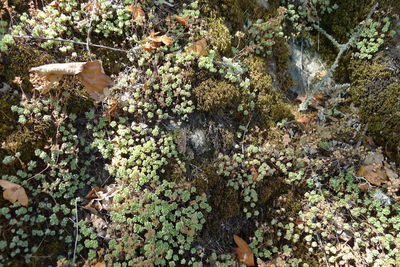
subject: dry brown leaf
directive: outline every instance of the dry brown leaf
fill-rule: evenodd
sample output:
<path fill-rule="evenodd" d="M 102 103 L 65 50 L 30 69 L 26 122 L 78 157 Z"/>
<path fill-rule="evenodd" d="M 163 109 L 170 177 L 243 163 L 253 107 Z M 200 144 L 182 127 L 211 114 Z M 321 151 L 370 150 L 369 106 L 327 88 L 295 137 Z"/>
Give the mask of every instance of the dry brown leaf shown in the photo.
<path fill-rule="evenodd" d="M 105 193 L 106 191 L 107 193 L 106 189 L 100 187 L 94 186 L 96 187 L 93 187 L 90 191 L 85 197 L 87 199 L 93 198 L 97 198 L 100 197 L 99 192 Z"/>
<path fill-rule="evenodd" d="M 361 165 L 357 173 L 357 176 L 361 176 L 365 178 L 369 182 L 374 185 L 380 186 L 383 183 L 387 182 L 388 178 L 386 173 L 382 168 L 382 164 L 373 164 L 369 165 Z"/>
<path fill-rule="evenodd" d="M 24 206 L 28 206 L 28 198 L 24 188 L 23 187 L 19 185 L 6 180 L 0 180 L 0 185 L 5 190 L 3 193 L 3 198 L 10 201 L 10 202 L 15 203 L 16 201 L 20 202 L 20 204 Z"/>
<path fill-rule="evenodd" d="M 201 56 L 207 56 L 208 54 L 206 47 L 207 49 L 207 43 L 205 39 L 202 39 L 197 41 L 188 47 L 186 49 L 187 53 L 188 52 L 192 51 Z"/>
<path fill-rule="evenodd" d="M 180 16 L 176 16 L 175 18 L 177 22 L 184 26 L 186 26 L 188 22 L 189 18 L 189 16 L 182 17 Z"/>
<path fill-rule="evenodd" d="M 160 36 L 159 37 L 157 32 L 156 34 L 153 30 L 150 34 L 150 36 L 145 39 L 145 44 L 144 42 L 143 49 L 148 52 L 149 52 L 157 48 L 162 44 L 167 45 L 167 46 L 173 43 L 173 39 L 167 35 L 165 34 Z"/>
<path fill-rule="evenodd" d="M 92 61 L 88 62 L 62 63 L 48 64 L 32 68 L 29 70 L 40 77 L 33 77 L 32 82 L 38 86 L 34 89 L 40 90 L 43 94 L 50 89 L 58 84 L 63 75 L 77 75 L 93 99 L 100 100 L 104 93 L 104 89 L 110 85 L 111 85 L 112 81 L 104 72 L 101 61 Z M 39 85 L 39 80 L 43 80 L 43 84 Z"/>
<path fill-rule="evenodd" d="M 251 250 L 248 245 L 243 239 L 236 235 L 233 235 L 234 240 L 236 244 L 239 247 L 235 248 L 235 252 L 239 261 L 247 266 L 255 266 L 254 257 L 254 256 Z"/>
<path fill-rule="evenodd" d="M 88 92 L 93 99 L 100 100 L 104 93 L 105 88 L 111 85 L 112 81 L 110 77 L 105 74 L 102 65 L 101 61 L 92 61 L 90 62 L 86 62 L 83 67 L 83 70 L 77 75 L 80 80 L 83 84 Z"/>
<path fill-rule="evenodd" d="M 308 124 L 306 123 L 309 123 L 311 119 L 310 118 L 309 116 L 302 116 L 304 117 L 300 117 L 296 119 L 296 122 Z"/>
<path fill-rule="evenodd" d="M 290 134 L 285 134 L 282 139 L 282 142 L 284 146 L 290 145 L 289 144 L 291 140 L 290 136 L 288 135 Z"/>
<path fill-rule="evenodd" d="M 104 261 L 100 261 L 100 262 L 95 263 L 97 264 L 91 265 L 86 265 L 86 264 L 82 267 L 105 267 L 106 265 Z"/>
<path fill-rule="evenodd" d="M 362 192 L 366 192 L 370 189 L 370 185 L 366 182 L 360 182 L 357 186 L 360 190 Z"/>
<path fill-rule="evenodd" d="M 131 12 L 132 13 L 132 17 L 134 21 L 139 22 L 144 22 L 145 20 L 145 14 L 142 8 L 136 7 L 133 5 L 131 5 L 127 7 L 127 10 Z"/>

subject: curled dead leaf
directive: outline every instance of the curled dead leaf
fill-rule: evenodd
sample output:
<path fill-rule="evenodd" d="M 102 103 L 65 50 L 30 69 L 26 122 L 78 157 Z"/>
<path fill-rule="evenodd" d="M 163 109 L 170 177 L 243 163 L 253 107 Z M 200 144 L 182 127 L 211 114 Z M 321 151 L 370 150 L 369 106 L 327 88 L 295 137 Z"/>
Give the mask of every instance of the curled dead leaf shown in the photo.
<path fill-rule="evenodd" d="M 173 39 L 167 35 L 166 34 L 159 36 L 158 37 L 158 33 L 156 33 L 153 31 L 152 31 L 149 37 L 146 38 L 143 47 L 144 50 L 149 52 L 157 48 L 162 44 L 166 45 L 167 46 L 172 44 L 173 43 Z"/>
<path fill-rule="evenodd" d="M 386 172 L 382 169 L 382 164 L 372 164 L 370 165 L 362 165 L 357 172 L 357 176 L 361 176 L 365 178 L 369 182 L 374 185 L 380 186 L 383 183 L 387 183 L 388 179 Z"/>
<path fill-rule="evenodd" d="M 202 39 L 197 41 L 188 47 L 186 48 L 186 52 L 193 52 L 201 56 L 207 56 L 208 54 L 206 47 L 207 49 L 207 43 L 205 39 Z"/>
<path fill-rule="evenodd" d="M 45 93 L 54 86 L 57 86 L 63 75 L 76 75 L 81 81 L 92 98 L 99 100 L 103 97 L 105 88 L 112 84 L 111 78 L 104 73 L 101 61 L 90 61 L 88 62 L 62 63 L 48 64 L 37 67 L 31 68 L 30 71 L 36 74 L 31 81 L 36 87 L 34 88 L 44 93 Z M 40 80 L 44 84 L 39 85 Z"/>
<path fill-rule="evenodd" d="M 3 193 L 3 198 L 10 201 L 11 203 L 15 203 L 16 201 L 20 202 L 20 204 L 24 206 L 28 206 L 28 198 L 24 188 L 21 186 L 12 182 L 5 180 L 0 180 L 0 185 L 5 190 Z"/>
<path fill-rule="evenodd" d="M 86 199 L 97 198 L 101 196 L 99 193 L 100 192 L 101 192 L 105 193 L 106 191 L 105 189 L 97 186 L 96 186 L 94 187 L 93 187 L 85 197 Z"/>
<path fill-rule="evenodd" d="M 300 117 L 296 119 L 296 122 L 302 123 L 306 124 L 310 122 L 311 118 L 308 116 L 302 116 L 304 117 Z"/>
<path fill-rule="evenodd" d="M 240 237 L 236 235 L 233 235 L 234 240 L 236 244 L 238 247 L 234 249 L 236 256 L 237 254 L 238 261 L 246 265 L 247 266 L 255 266 L 254 256 L 251 250 L 246 242 Z"/>
<path fill-rule="evenodd" d="M 175 18 L 177 22 L 184 26 L 186 26 L 188 22 L 189 18 L 189 16 L 182 17 L 180 16 L 176 16 Z"/>
<path fill-rule="evenodd" d="M 145 14 L 142 8 L 134 6 L 135 5 L 131 5 L 127 7 L 127 10 L 131 12 L 132 14 L 132 19 L 137 22 L 144 22 L 145 20 Z"/>
<path fill-rule="evenodd" d="M 90 62 L 86 62 L 82 71 L 78 75 L 78 77 L 85 87 L 91 97 L 99 101 L 104 94 L 105 88 L 111 85 L 112 81 L 110 77 L 105 74 L 102 65 L 101 61 L 92 61 Z"/>

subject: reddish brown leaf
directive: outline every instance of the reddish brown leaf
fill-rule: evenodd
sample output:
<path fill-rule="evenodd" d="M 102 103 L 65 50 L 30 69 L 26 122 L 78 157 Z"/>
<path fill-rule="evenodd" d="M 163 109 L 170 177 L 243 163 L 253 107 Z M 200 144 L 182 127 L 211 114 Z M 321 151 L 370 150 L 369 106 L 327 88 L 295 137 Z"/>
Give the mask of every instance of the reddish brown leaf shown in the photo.
<path fill-rule="evenodd" d="M 140 8 L 133 5 L 131 5 L 127 7 L 127 11 L 128 9 L 132 14 L 132 19 L 137 22 L 141 22 L 145 21 L 145 14 L 143 10 L 143 9 Z"/>
<path fill-rule="evenodd" d="M 182 17 L 180 16 L 176 16 L 175 18 L 177 22 L 179 22 L 181 25 L 186 26 L 188 22 L 189 18 L 189 16 Z"/>
<path fill-rule="evenodd" d="M 187 53 L 188 52 L 192 51 L 201 56 L 207 56 L 208 54 L 206 47 L 207 47 L 207 43 L 205 39 L 202 39 L 197 41 L 190 46 L 186 48 Z"/>
<path fill-rule="evenodd" d="M 382 168 L 382 164 L 373 164 L 369 165 L 362 165 L 358 171 L 356 176 L 361 176 L 368 180 L 371 184 L 379 186 L 383 183 L 387 182 L 388 180 L 386 173 Z"/>
<path fill-rule="evenodd" d="M 84 197 L 87 199 L 96 198 L 100 197 L 99 196 L 98 192 L 102 192 L 104 193 L 107 191 L 103 188 L 101 188 L 96 186 L 94 187 L 90 190 L 90 192 Z"/>
<path fill-rule="evenodd" d="M 300 117 L 295 120 L 300 123 L 304 123 L 306 124 L 310 122 L 310 117 L 308 116 L 302 116 L 304 117 Z"/>
<path fill-rule="evenodd" d="M 28 198 L 24 188 L 21 186 L 12 182 L 5 180 L 0 180 L 0 185 L 5 190 L 3 193 L 3 198 L 10 201 L 11 203 L 15 203 L 16 201 L 20 202 L 20 204 L 24 206 L 28 206 Z"/>
<path fill-rule="evenodd" d="M 101 61 L 92 61 L 84 63 L 83 71 L 77 75 L 89 93 L 93 98 L 98 99 L 98 95 L 104 95 L 104 89 L 112 84 L 112 80 L 104 72 Z"/>
<path fill-rule="evenodd" d="M 254 257 L 254 256 L 251 250 L 248 245 L 243 239 L 236 235 L 233 235 L 234 240 L 237 246 L 238 246 L 235 250 L 236 256 L 237 254 L 238 261 L 246 265 L 247 266 L 255 266 Z"/>

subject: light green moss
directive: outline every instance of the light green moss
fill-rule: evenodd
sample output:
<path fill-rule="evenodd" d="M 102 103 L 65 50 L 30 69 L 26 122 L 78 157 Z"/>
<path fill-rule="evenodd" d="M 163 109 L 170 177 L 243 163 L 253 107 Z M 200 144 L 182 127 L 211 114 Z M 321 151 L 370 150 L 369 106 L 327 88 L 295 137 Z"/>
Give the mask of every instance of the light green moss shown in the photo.
<path fill-rule="evenodd" d="M 213 19 L 209 19 L 209 23 L 208 25 L 210 30 L 211 38 L 211 44 L 219 51 L 223 53 L 229 51 L 231 47 L 231 36 L 228 28 L 225 26 L 223 18 L 211 18 Z"/>

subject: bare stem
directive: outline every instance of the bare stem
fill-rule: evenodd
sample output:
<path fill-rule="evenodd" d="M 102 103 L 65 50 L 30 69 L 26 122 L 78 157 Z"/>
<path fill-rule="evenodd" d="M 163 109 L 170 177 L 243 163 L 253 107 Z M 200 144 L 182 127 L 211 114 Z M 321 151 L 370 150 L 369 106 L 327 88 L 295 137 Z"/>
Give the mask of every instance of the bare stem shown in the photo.
<path fill-rule="evenodd" d="M 339 50 L 334 62 L 329 69 L 327 73 L 321 81 L 316 84 L 314 88 L 304 101 L 300 106 L 299 110 L 307 110 L 309 102 L 316 93 L 326 90 L 326 86 L 339 64 L 340 59 L 344 53 L 348 50 L 359 37 L 364 27 L 361 26 L 350 38 L 345 44 L 339 44 L 335 38 L 329 34 L 323 29 L 316 24 L 313 24 L 313 26 L 317 31 L 321 33 L 329 39 Z M 367 16 L 359 25 L 364 25 L 367 20 L 369 20 L 378 7 L 378 3 L 373 6 L 373 7 L 370 11 Z M 337 88 L 339 87 L 334 87 Z"/>
<path fill-rule="evenodd" d="M 75 41 L 66 39 L 58 38 L 52 38 L 36 36 L 26 36 L 16 35 L 12 35 L 13 38 L 26 39 L 46 40 L 53 41 L 67 42 L 79 45 L 96 47 L 110 50 L 122 52 L 127 53 L 130 51 L 122 49 L 102 45 L 94 44 L 86 42 Z M 136 50 L 140 48 L 140 46 L 137 46 L 132 49 Z"/>

